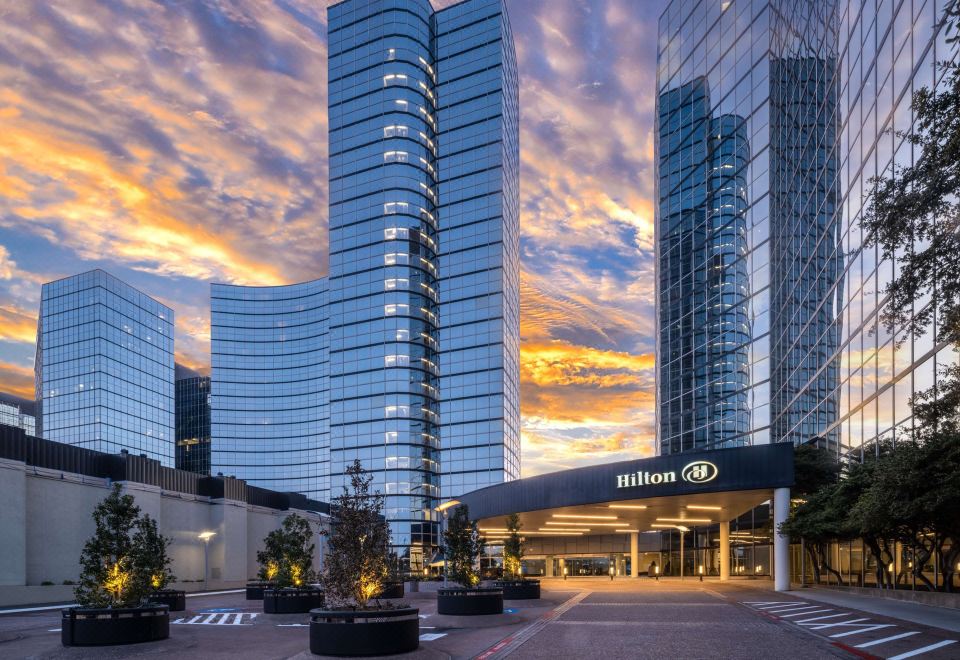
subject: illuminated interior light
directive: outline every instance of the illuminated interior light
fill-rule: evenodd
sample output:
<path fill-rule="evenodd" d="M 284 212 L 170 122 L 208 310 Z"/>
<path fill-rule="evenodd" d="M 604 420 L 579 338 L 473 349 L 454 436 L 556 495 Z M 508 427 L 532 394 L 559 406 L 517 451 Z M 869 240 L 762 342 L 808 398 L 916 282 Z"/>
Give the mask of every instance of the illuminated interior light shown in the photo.
<path fill-rule="evenodd" d="M 647 505 L 632 505 L 624 504 L 622 505 L 612 504 L 607 506 L 608 508 L 615 509 L 622 509 L 641 510 L 648 509 Z"/>
<path fill-rule="evenodd" d="M 592 515 L 566 514 L 553 514 L 552 518 L 586 519 L 609 520 L 618 520 L 618 516 Z"/>
<path fill-rule="evenodd" d="M 546 525 L 566 526 L 589 527 L 593 526 L 602 527 L 628 527 L 629 523 L 624 522 L 620 523 L 595 522 L 583 523 L 568 521 L 559 521 L 555 522 L 547 521 Z"/>

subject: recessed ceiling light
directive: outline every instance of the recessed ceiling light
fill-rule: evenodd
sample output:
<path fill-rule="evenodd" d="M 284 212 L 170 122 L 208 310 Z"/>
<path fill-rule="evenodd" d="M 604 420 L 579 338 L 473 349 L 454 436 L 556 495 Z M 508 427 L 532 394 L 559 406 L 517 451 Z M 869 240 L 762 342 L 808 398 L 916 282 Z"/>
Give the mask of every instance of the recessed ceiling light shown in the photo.
<path fill-rule="evenodd" d="M 618 516 L 592 515 L 585 515 L 563 514 L 552 514 L 552 518 L 576 519 L 617 520 Z"/>
<path fill-rule="evenodd" d="M 647 505 L 612 504 L 607 507 L 613 509 L 634 509 L 639 510 L 648 509 Z"/>
<path fill-rule="evenodd" d="M 722 507 L 718 506 L 704 505 L 687 505 L 686 508 L 692 510 L 701 510 L 718 511 L 722 510 Z"/>
<path fill-rule="evenodd" d="M 711 519 L 703 518 L 673 518 L 659 517 L 655 519 L 660 522 L 667 522 L 690 523 L 707 523 L 712 522 Z"/>

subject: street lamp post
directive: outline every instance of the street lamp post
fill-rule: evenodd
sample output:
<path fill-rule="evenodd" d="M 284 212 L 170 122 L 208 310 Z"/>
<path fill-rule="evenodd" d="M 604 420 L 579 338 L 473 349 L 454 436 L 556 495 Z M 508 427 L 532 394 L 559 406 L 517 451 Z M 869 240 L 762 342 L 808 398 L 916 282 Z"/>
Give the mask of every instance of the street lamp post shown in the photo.
<path fill-rule="evenodd" d="M 198 539 L 203 540 L 204 554 L 204 591 L 208 591 L 208 546 L 211 538 L 216 535 L 216 532 L 210 531 L 205 531 L 198 534 Z"/>

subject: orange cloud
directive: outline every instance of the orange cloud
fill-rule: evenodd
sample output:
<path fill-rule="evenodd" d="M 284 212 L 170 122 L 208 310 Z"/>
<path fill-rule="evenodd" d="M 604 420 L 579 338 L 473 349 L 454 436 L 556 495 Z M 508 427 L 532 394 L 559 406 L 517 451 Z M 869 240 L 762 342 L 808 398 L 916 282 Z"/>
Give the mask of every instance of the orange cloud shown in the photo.
<path fill-rule="evenodd" d="M 35 395 L 34 376 L 33 369 L 16 364 L 5 362 L 0 362 L 0 380 L 3 384 L 3 388 L 6 392 L 29 399 L 33 399 Z"/>
<path fill-rule="evenodd" d="M 8 341 L 30 343 L 34 343 L 36 339 L 37 325 L 37 318 L 35 313 L 31 313 L 11 305 L 0 304 L 0 341 Z"/>

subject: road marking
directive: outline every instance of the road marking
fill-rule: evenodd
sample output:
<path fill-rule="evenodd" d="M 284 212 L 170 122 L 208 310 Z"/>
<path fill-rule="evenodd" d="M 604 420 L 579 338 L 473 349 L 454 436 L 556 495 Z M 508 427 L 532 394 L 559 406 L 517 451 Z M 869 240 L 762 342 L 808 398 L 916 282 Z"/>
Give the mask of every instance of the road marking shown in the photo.
<path fill-rule="evenodd" d="M 768 613 L 777 614 L 783 612 L 799 612 L 802 610 L 810 610 L 815 609 L 821 607 L 821 605 L 804 605 L 804 606 L 784 608 L 780 608 L 768 610 L 764 610 Z"/>
<path fill-rule="evenodd" d="M 510 635 L 480 654 L 475 656 L 475 660 L 498 660 L 507 656 L 544 628 L 547 624 L 552 622 L 574 607 L 592 593 L 585 590 L 579 592 L 557 607 L 515 634 Z"/>
<path fill-rule="evenodd" d="M 440 638 L 446 636 L 446 633 L 424 633 L 419 636 L 419 641 L 433 641 Z"/>
<path fill-rule="evenodd" d="M 923 653 L 956 643 L 956 640 L 945 640 L 940 642 L 933 644 L 908 652 L 897 655 L 890 658 L 887 660 L 902 660 L 919 655 Z"/>
<path fill-rule="evenodd" d="M 804 616 L 834 611 L 831 609 L 819 609 L 821 610 L 807 611 L 781 615 L 781 618 L 785 618 L 784 619 L 797 616 Z"/>
<path fill-rule="evenodd" d="M 49 629 L 48 632 L 62 632 L 62 629 L 60 628 L 56 628 L 58 629 Z"/>
<path fill-rule="evenodd" d="M 895 627 L 894 624 L 875 624 L 873 625 L 868 625 L 859 629 L 830 635 L 830 638 L 838 638 L 856 634 L 859 634 L 890 627 Z"/>
<path fill-rule="evenodd" d="M 309 627 L 309 624 L 293 623 L 295 624 L 276 624 L 278 628 L 279 627 Z"/>
<path fill-rule="evenodd" d="M 820 630 L 828 628 L 853 625 L 870 620 L 866 617 L 856 619 L 852 619 L 847 621 L 822 623 L 805 624 L 813 630 Z"/>
<path fill-rule="evenodd" d="M 809 604 L 802 601 L 792 601 L 794 602 L 774 603 L 770 604 L 766 604 L 762 606 L 756 606 L 755 609 L 766 611 L 777 609 L 802 606 Z"/>
<path fill-rule="evenodd" d="M 919 634 L 919 631 L 911 631 L 884 638 L 863 643 L 855 646 L 855 648 L 866 648 L 884 643 L 901 639 Z"/>
<path fill-rule="evenodd" d="M 848 616 L 850 613 L 845 612 L 837 614 L 824 616 L 820 617 L 816 617 L 811 619 L 806 619 L 799 621 L 793 622 L 800 625 L 821 620 L 829 619 L 838 617 L 843 616 Z"/>
<path fill-rule="evenodd" d="M 171 624 L 186 625 L 217 625 L 246 626 L 253 625 L 253 620 L 257 617 L 258 613 L 249 613 L 241 612 L 239 613 L 211 613 L 205 619 L 203 614 L 197 615 L 188 620 L 181 618 L 172 621 Z M 246 622 L 244 622 L 244 617 L 248 617 Z"/>

